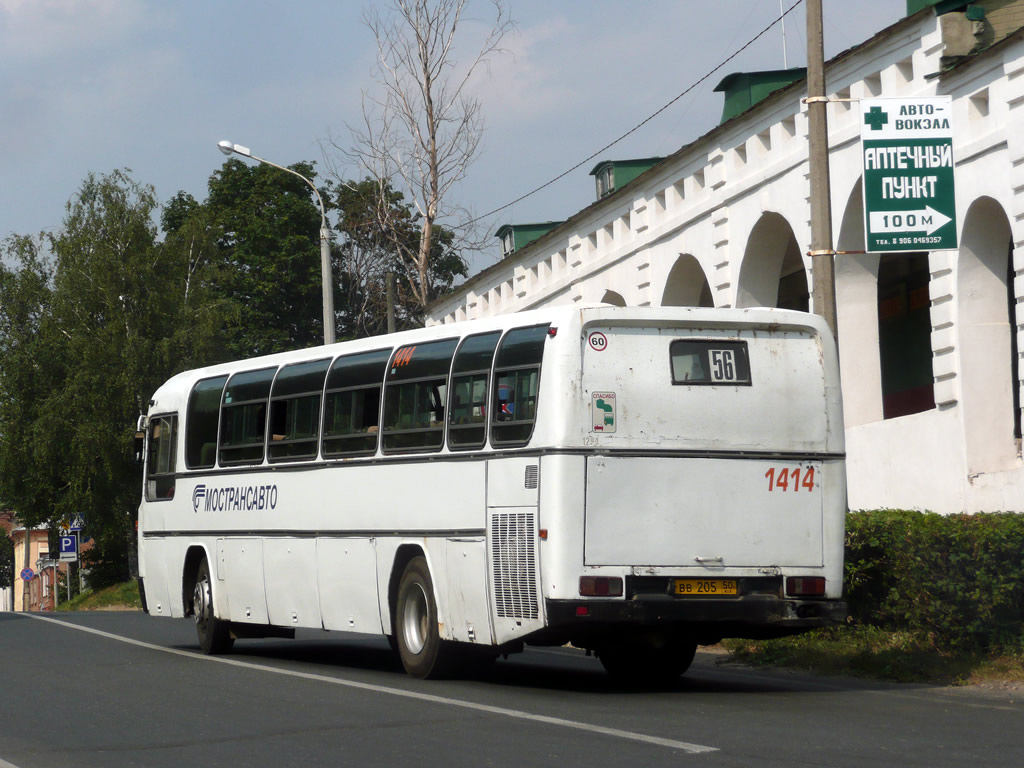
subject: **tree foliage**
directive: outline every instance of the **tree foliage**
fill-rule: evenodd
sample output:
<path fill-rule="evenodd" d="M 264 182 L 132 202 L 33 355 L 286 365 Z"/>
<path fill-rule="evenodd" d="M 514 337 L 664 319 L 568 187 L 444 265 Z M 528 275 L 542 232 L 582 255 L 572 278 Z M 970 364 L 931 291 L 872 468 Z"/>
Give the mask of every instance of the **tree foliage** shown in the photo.
<path fill-rule="evenodd" d="M 381 192 L 378 180 L 367 178 L 360 181 L 344 181 L 334 189 L 333 201 L 338 213 L 339 248 L 338 257 L 341 300 L 337 302 L 341 335 L 352 338 L 385 333 L 387 326 L 387 275 L 395 275 L 395 330 L 423 326 L 423 307 L 419 296 L 411 287 L 416 278 L 410 275 L 411 263 L 400 256 L 403 251 L 416 247 L 421 236 L 416 215 L 401 193 L 388 186 Z M 441 227 L 435 227 L 429 264 L 430 286 L 429 301 L 450 290 L 457 278 L 467 274 L 466 263 L 454 248 L 454 235 Z M 382 200 L 387 204 L 387 216 L 379 215 Z"/>
<path fill-rule="evenodd" d="M 0 496 L 17 512 L 22 524 L 54 524 L 80 514 L 96 543 L 94 575 L 100 582 L 125 577 L 134 538 L 134 517 L 142 481 L 131 450 L 136 417 L 147 409 L 149 396 L 169 375 L 218 355 L 218 331 L 224 324 L 220 302 L 210 290 L 209 244 L 199 244 L 185 234 L 159 244 L 153 220 L 157 205 L 153 188 L 136 183 L 126 172 L 116 171 L 103 177 L 89 176 L 67 208 L 62 230 L 40 242 L 18 237 L 6 242 L 5 253 L 15 266 L 3 271 L 0 287 L 0 345 L 5 361 L 0 377 Z"/>

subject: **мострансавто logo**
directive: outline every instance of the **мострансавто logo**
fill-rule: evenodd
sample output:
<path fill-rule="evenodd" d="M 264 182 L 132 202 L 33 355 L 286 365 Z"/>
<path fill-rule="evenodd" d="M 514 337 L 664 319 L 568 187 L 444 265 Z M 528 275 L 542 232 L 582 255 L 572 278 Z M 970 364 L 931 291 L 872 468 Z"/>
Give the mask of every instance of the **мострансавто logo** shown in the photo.
<path fill-rule="evenodd" d="M 201 507 L 204 511 L 259 511 L 276 508 L 278 493 L 277 485 L 257 485 L 211 488 L 199 483 L 193 490 L 192 499 L 194 511 L 199 512 Z"/>

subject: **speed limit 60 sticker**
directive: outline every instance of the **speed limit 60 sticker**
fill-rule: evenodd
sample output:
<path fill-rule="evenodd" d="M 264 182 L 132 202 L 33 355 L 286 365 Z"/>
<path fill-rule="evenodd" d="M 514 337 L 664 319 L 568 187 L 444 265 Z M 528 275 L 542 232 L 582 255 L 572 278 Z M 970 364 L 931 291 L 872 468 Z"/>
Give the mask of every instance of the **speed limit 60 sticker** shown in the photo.
<path fill-rule="evenodd" d="M 608 348 L 608 340 L 604 333 L 598 332 L 592 332 L 588 337 L 588 343 L 591 349 L 600 352 Z"/>

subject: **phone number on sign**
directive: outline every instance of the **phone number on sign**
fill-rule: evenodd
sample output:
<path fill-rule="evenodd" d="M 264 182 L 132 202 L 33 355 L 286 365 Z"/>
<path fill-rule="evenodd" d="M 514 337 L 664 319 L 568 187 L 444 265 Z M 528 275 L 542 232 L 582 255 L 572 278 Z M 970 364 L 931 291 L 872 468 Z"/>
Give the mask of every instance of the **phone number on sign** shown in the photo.
<path fill-rule="evenodd" d="M 941 238 L 936 236 L 922 236 L 920 237 L 903 237 L 893 238 L 894 244 L 907 245 L 934 244 L 941 242 Z"/>

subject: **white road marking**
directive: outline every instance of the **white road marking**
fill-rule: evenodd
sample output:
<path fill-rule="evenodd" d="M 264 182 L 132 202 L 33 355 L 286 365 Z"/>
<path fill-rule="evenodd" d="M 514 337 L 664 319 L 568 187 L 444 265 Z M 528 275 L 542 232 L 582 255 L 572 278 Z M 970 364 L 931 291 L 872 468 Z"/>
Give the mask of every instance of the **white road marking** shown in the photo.
<path fill-rule="evenodd" d="M 18 767 L 0 758 L 0 768 L 18 768 Z"/>
<path fill-rule="evenodd" d="M 426 702 L 463 708 L 496 715 L 541 723 L 671 748 L 690 753 L 718 752 L 718 748 L 560 718 L 423 693 L 399 689 L 328 676 L 283 669 L 217 656 L 208 656 L 193 652 L 169 648 L 121 636 L 100 630 L 33 614 L 22 614 L 30 618 L 85 632 L 140 647 L 197 660 L 203 660 L 260 671 L 289 676 Z M 0 768 L 9 767 L 0 761 Z"/>

